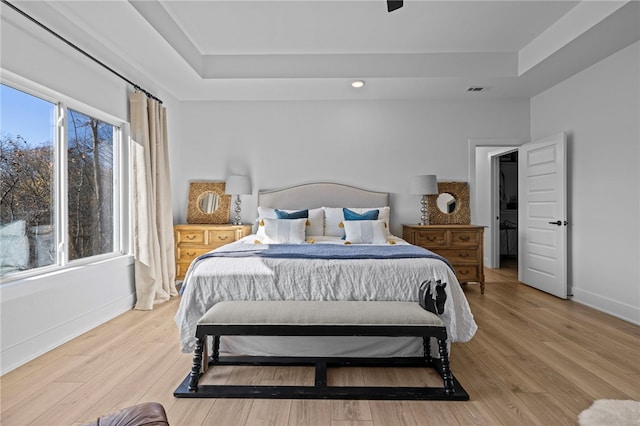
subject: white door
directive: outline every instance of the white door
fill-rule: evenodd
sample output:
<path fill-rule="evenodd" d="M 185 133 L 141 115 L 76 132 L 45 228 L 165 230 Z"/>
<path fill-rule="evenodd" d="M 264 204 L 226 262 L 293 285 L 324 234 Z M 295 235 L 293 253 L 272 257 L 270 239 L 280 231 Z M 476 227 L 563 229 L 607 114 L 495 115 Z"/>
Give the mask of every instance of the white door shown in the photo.
<path fill-rule="evenodd" d="M 561 298 L 567 298 L 567 249 L 566 168 L 566 138 L 564 132 L 543 139 L 526 143 L 519 148 L 519 164 L 518 169 L 519 225 L 518 229 L 519 255 L 518 275 L 521 282 Z"/>

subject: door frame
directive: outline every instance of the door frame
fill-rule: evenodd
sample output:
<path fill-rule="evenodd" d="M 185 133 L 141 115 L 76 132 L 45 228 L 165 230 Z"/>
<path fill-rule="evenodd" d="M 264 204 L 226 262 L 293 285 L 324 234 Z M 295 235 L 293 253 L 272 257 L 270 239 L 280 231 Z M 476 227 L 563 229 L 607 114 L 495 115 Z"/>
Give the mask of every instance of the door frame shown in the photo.
<path fill-rule="evenodd" d="M 475 224 L 487 227 L 487 232 L 484 233 L 484 264 L 490 268 L 495 268 L 494 243 L 494 234 L 496 226 L 493 212 L 491 206 L 493 202 L 487 207 L 483 207 L 481 212 L 480 204 L 478 201 L 478 195 L 479 189 L 482 189 L 483 193 L 492 194 L 491 184 L 488 188 L 478 188 L 477 172 L 490 174 L 484 180 L 491 180 L 491 168 L 490 159 L 478 158 L 477 152 L 478 148 L 495 148 L 496 156 L 500 150 L 507 151 L 514 148 L 516 149 L 521 145 L 530 141 L 528 137 L 521 138 L 472 138 L 468 140 L 469 152 L 468 176 L 470 191 L 471 222 Z M 498 267 L 499 265 L 499 251 L 498 253 Z M 497 231 L 499 238 L 499 225 Z M 483 220 L 479 220 L 479 218 L 487 218 Z"/>

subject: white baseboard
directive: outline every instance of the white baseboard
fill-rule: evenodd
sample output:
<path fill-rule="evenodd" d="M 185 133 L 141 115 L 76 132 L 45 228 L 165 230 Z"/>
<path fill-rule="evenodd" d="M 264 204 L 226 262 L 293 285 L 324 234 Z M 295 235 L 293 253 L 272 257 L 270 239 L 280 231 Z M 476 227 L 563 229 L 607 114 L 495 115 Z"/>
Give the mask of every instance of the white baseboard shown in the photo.
<path fill-rule="evenodd" d="M 135 303 L 135 292 L 126 297 L 96 309 L 59 326 L 48 330 L 39 335 L 31 337 L 9 348 L 3 348 L 1 354 L 1 368 L 0 375 L 4 374 L 71 340 L 96 327 L 132 309 Z"/>
<path fill-rule="evenodd" d="M 605 297 L 579 288 L 572 288 L 573 296 L 571 300 L 590 307 L 637 325 L 640 325 L 640 307 L 634 306 L 611 299 Z"/>

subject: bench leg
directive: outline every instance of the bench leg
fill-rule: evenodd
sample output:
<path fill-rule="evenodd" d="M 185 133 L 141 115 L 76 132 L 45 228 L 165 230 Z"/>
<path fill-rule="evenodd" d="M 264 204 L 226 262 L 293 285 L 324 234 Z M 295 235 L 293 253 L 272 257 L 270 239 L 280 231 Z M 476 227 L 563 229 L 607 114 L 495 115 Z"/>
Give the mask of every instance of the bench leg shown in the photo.
<path fill-rule="evenodd" d="M 219 357 L 220 337 L 221 336 L 214 336 L 213 345 L 213 349 L 212 360 L 214 363 L 219 361 Z"/>
<path fill-rule="evenodd" d="M 449 359 L 446 340 L 442 339 L 438 339 L 439 352 L 440 356 L 440 360 L 442 371 L 442 377 L 443 377 L 445 393 L 448 395 L 454 394 L 454 388 L 453 377 L 450 368 Z"/>
<path fill-rule="evenodd" d="M 200 369 L 201 374 L 205 374 L 207 372 L 208 368 L 209 354 L 209 349 L 208 338 L 206 335 L 203 339 L 203 350 L 201 360 L 201 371 Z"/>
<path fill-rule="evenodd" d="M 189 388 L 188 388 L 190 392 L 197 392 L 198 388 L 198 383 L 202 367 L 202 364 L 204 345 L 206 345 L 206 336 L 202 338 L 197 338 L 194 354 L 192 368 L 190 373 Z"/>
<path fill-rule="evenodd" d="M 425 363 L 430 364 L 432 363 L 431 348 L 431 337 L 423 337 L 423 345 L 424 357 Z"/>

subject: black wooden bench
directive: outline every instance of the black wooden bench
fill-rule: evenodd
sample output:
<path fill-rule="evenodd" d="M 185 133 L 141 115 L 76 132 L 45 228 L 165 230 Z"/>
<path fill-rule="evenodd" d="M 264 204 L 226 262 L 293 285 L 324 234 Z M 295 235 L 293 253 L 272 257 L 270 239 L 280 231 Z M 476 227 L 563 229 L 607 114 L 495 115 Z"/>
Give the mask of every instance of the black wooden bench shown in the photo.
<path fill-rule="evenodd" d="M 422 308 L 415 302 L 371 301 L 226 301 L 217 303 L 199 320 L 196 331 L 197 342 L 191 371 L 174 393 L 175 397 L 210 398 L 363 399 L 432 400 L 468 400 L 469 396 L 452 374 L 450 369 L 445 325 L 438 316 Z M 423 357 L 362 358 L 325 357 L 219 356 L 219 337 L 229 335 L 258 336 L 401 336 L 423 337 Z M 217 365 L 262 365 L 279 366 L 308 365 L 315 366 L 315 386 L 199 385 L 200 376 L 209 368 Z M 327 381 L 327 368 L 336 366 L 430 367 L 436 369 L 443 381 L 443 387 L 351 386 L 328 386 Z M 431 356 L 430 345 L 431 338 L 436 338 L 440 355 L 436 358 Z M 213 352 L 210 359 L 207 354 L 207 336 L 213 336 Z"/>

